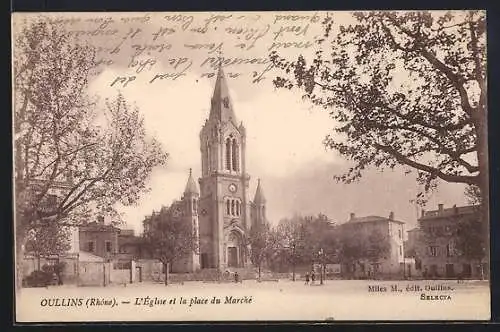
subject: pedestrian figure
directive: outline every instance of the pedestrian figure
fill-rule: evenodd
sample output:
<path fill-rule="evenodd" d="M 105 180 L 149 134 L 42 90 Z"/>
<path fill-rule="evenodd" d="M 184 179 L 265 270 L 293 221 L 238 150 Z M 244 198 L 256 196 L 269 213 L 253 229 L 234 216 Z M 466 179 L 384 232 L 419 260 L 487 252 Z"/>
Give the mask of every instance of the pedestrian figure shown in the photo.
<path fill-rule="evenodd" d="M 305 277 L 305 285 L 308 285 L 309 283 L 309 274 L 310 273 L 306 272 Z"/>
<path fill-rule="evenodd" d="M 315 282 L 315 276 L 314 269 L 311 273 L 311 284 L 312 286 Z"/>
<path fill-rule="evenodd" d="M 237 272 L 235 272 L 234 275 L 234 279 L 235 283 L 238 283 L 239 281 L 239 276 Z"/>

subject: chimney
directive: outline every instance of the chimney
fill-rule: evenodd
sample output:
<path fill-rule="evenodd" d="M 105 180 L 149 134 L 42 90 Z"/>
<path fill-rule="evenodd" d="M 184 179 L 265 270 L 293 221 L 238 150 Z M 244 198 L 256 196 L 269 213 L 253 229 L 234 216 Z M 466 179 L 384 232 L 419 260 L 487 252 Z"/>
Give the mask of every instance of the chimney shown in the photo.
<path fill-rule="evenodd" d="M 389 215 L 389 220 L 394 220 L 394 213 L 392 210 Z"/>
<path fill-rule="evenodd" d="M 444 205 L 442 204 L 438 204 L 438 211 L 440 216 L 443 212 L 444 210 Z"/>
<path fill-rule="evenodd" d="M 424 217 L 426 212 L 425 209 L 422 209 L 421 212 L 421 218 L 423 218 Z"/>
<path fill-rule="evenodd" d="M 104 216 L 98 216 L 97 218 L 97 222 L 100 224 L 104 224 Z"/>
<path fill-rule="evenodd" d="M 355 219 L 355 213 L 350 213 L 350 220 L 351 220 Z"/>

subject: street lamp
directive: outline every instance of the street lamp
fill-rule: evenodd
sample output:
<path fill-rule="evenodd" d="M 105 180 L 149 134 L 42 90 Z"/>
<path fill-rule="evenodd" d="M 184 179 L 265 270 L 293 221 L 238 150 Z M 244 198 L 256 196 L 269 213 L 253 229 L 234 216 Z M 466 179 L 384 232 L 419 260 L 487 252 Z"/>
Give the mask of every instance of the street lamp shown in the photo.
<path fill-rule="evenodd" d="M 318 252 L 320 260 L 320 285 L 323 285 L 323 254 L 323 248 L 321 248 L 319 252 Z"/>
<path fill-rule="evenodd" d="M 294 243 L 292 243 L 292 280 L 295 281 L 295 252 L 296 244 Z"/>

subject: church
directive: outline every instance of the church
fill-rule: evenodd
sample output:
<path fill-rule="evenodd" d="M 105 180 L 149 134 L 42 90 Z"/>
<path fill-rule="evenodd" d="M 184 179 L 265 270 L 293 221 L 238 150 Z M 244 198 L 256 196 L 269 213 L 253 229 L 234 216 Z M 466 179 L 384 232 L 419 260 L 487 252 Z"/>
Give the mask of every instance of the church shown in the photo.
<path fill-rule="evenodd" d="M 211 269 L 242 268 L 251 266 L 249 248 L 246 240 L 252 225 L 265 223 L 266 219 L 266 201 L 259 179 L 253 200 L 250 200 L 249 186 L 250 178 L 246 169 L 246 131 L 242 122 L 238 123 L 230 96 L 226 79 L 223 70 L 219 67 L 213 94 L 211 101 L 210 113 L 200 132 L 201 176 L 198 181 L 199 187 L 190 172 L 183 196 L 181 200 L 189 203 L 180 205 L 188 209 L 184 215 L 193 226 L 199 237 L 199 256 L 183 262 L 181 271 L 171 272 L 190 272 L 200 269 Z"/>

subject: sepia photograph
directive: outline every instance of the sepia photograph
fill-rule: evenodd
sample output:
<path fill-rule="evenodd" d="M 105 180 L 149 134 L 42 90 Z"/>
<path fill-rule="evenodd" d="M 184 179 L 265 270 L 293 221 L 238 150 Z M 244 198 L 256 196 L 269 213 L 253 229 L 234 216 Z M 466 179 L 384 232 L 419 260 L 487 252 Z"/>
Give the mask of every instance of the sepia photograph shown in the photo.
<path fill-rule="evenodd" d="M 125 12 L 12 13 L 12 115 L 15 320 L 20 323 L 93 322 L 354 321 L 490 320 L 490 251 L 486 31 L 486 10 L 421 11 Z"/>

